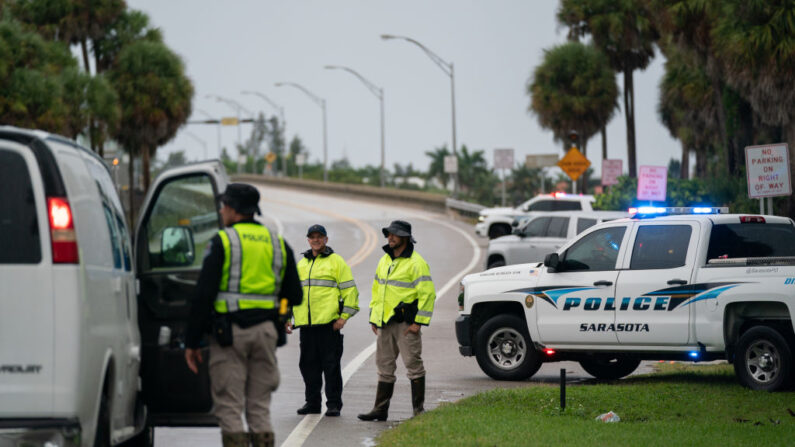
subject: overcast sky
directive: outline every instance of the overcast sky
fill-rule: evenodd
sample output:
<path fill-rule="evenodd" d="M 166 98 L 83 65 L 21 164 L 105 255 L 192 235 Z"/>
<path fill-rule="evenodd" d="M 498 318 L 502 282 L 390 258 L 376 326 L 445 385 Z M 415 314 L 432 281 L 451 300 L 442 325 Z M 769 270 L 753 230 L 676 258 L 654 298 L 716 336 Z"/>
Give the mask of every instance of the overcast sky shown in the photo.
<path fill-rule="evenodd" d="M 535 116 L 528 112 L 529 99 L 524 90 L 532 71 L 543 60 L 543 50 L 565 42 L 566 30 L 555 22 L 556 0 L 503 0 L 481 1 L 449 0 L 388 2 L 375 0 L 292 1 L 128 0 L 129 7 L 147 12 L 153 25 L 162 29 L 167 44 L 182 57 L 195 88 L 193 119 L 207 119 L 199 110 L 215 117 L 234 116 L 234 109 L 205 96 L 217 95 L 232 99 L 254 112 L 276 113 L 263 99 L 240 94 L 244 90 L 260 91 L 285 108 L 288 136 L 299 135 L 316 161 L 323 158 L 321 109 L 298 89 L 273 86 L 277 82 L 296 82 L 327 101 L 329 162 L 346 156 L 354 166 L 380 164 L 380 132 L 378 99 L 354 76 L 341 70 L 324 70 L 325 65 L 347 65 L 385 90 L 386 163 L 390 170 L 395 161 L 425 170 L 430 160 L 424 153 L 452 141 L 450 78 L 417 47 L 403 40 L 382 41 L 380 34 L 411 36 L 455 66 L 457 130 L 458 145 L 484 150 L 491 165 L 495 148 L 514 148 L 517 161 L 529 154 L 559 153 L 561 147 L 553 141 L 552 133 L 539 127 Z M 666 165 L 671 157 L 679 158 L 680 148 L 660 122 L 656 113 L 658 84 L 663 71 L 659 53 L 647 70 L 635 74 L 638 165 Z M 204 148 L 190 133 L 207 144 L 208 157 L 218 157 L 218 127 L 210 125 L 185 125 L 172 142 L 160 149 L 160 159 L 175 150 L 185 150 L 189 159 L 202 159 Z M 619 111 L 608 127 L 608 157 L 623 159 L 626 173 L 626 135 L 623 111 Z M 599 173 L 601 164 L 601 142 L 598 134 L 589 143 L 589 158 Z M 228 126 L 221 129 L 221 144 L 231 149 L 237 141 L 237 128 Z M 243 140 L 250 134 L 250 125 L 242 125 Z M 619 88 L 623 88 L 622 77 L 617 77 Z"/>

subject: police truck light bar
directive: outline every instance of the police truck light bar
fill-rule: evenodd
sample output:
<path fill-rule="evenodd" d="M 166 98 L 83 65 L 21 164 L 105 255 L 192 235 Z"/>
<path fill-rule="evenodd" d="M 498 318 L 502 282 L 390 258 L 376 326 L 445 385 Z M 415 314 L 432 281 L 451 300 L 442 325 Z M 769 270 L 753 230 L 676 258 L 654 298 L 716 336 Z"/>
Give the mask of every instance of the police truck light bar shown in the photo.
<path fill-rule="evenodd" d="M 644 217 L 653 217 L 669 215 L 693 215 L 716 214 L 725 214 L 729 213 L 728 207 L 666 207 L 643 206 L 639 207 L 633 207 L 628 210 L 631 217 L 639 218 Z"/>

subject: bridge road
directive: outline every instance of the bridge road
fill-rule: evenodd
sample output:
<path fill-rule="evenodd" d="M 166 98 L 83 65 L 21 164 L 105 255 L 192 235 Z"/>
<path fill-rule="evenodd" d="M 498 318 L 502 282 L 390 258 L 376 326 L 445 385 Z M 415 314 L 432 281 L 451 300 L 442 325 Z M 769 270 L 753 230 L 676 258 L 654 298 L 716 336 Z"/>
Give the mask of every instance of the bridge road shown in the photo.
<path fill-rule="evenodd" d="M 474 358 L 460 356 L 454 332 L 454 322 L 457 315 L 458 282 L 463 274 L 483 269 L 487 240 L 476 238 L 472 225 L 454 221 L 444 216 L 397 204 L 380 203 L 260 185 L 262 222 L 281 231 L 297 256 L 308 248 L 305 230 L 315 222 L 325 225 L 329 234 L 329 245 L 350 263 L 360 292 L 360 312 L 350 320 L 344 329 L 343 377 L 345 381 L 342 417 L 329 418 L 318 415 L 300 416 L 294 412 L 304 403 L 304 386 L 298 367 L 299 349 L 297 332 L 288 337 L 288 345 L 277 350 L 282 383 L 272 399 L 271 412 L 278 446 L 374 445 L 374 439 L 382 431 L 411 416 L 410 387 L 400 360 L 397 372 L 398 379 L 388 422 L 365 423 L 356 418 L 357 413 L 369 411 L 373 404 L 377 380 L 373 355 L 375 337 L 368 325 L 368 310 L 372 280 L 377 262 L 383 254 L 381 247 L 386 243 L 380 229 L 396 218 L 411 221 L 418 250 L 429 264 L 438 295 L 431 325 L 423 330 L 423 357 L 427 373 L 426 410 L 491 388 L 527 386 L 529 382 L 497 382 L 487 377 L 478 367 Z M 219 428 L 157 428 L 155 435 L 155 446 L 220 446 Z M 589 377 L 574 363 L 545 364 L 531 382 L 556 382 L 560 368 L 566 368 L 570 381 Z"/>

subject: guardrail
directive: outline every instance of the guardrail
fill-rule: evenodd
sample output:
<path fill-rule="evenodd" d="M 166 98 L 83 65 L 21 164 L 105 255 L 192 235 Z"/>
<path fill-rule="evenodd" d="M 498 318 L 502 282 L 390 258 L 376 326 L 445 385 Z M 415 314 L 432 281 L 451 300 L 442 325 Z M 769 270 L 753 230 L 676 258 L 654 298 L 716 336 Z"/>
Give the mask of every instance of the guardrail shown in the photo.
<path fill-rule="evenodd" d="M 277 186 L 294 188 L 318 192 L 352 196 L 385 203 L 398 202 L 432 211 L 443 213 L 448 213 L 467 218 L 476 217 L 483 206 L 463 201 L 452 199 L 444 195 L 419 191 L 383 188 L 366 185 L 349 184 L 318 181 L 250 174 L 231 175 L 233 181 L 259 183 Z"/>

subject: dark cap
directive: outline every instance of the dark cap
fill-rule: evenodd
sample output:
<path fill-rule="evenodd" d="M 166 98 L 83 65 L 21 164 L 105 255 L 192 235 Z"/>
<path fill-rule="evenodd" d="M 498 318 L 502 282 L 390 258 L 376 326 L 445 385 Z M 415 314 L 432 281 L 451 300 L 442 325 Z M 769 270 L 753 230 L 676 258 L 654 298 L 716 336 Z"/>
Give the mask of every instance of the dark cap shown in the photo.
<path fill-rule="evenodd" d="M 310 237 L 312 233 L 319 233 L 323 236 L 327 236 L 327 232 L 325 228 L 321 225 L 317 224 L 310 226 L 308 230 L 307 231 L 307 237 Z"/>
<path fill-rule="evenodd" d="M 411 224 L 405 221 L 401 220 L 392 221 L 388 227 L 382 228 L 382 232 L 386 238 L 390 233 L 397 236 L 410 238 L 412 243 L 416 243 L 416 240 L 412 237 L 411 230 Z"/>
<path fill-rule="evenodd" d="M 226 190 L 218 196 L 218 200 L 227 205 L 239 213 L 245 215 L 261 214 L 258 204 L 260 197 L 259 193 L 256 188 L 251 185 L 242 183 L 232 183 L 227 185 Z"/>

